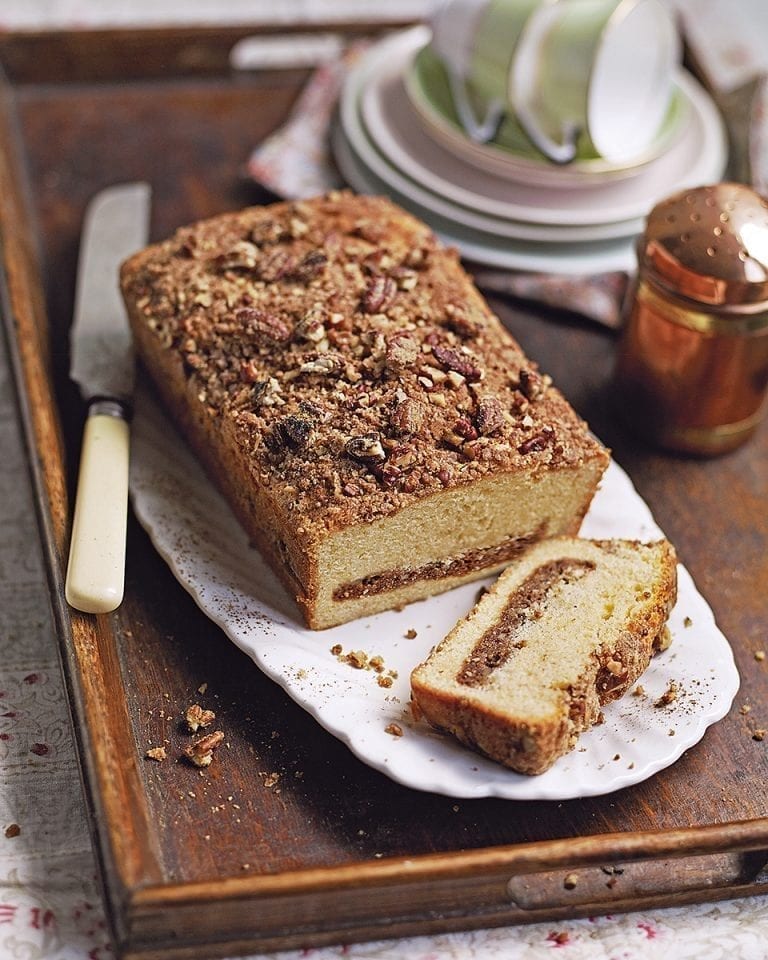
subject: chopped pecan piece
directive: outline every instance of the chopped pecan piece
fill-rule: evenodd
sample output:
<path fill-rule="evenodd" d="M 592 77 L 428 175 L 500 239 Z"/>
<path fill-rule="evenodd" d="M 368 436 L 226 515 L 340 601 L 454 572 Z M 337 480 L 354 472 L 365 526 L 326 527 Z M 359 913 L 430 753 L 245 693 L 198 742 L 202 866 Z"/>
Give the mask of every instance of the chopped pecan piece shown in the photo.
<path fill-rule="evenodd" d="M 344 361 L 339 355 L 331 353 L 322 353 L 303 362 L 299 369 L 303 373 L 326 375 L 339 372 L 343 365 Z"/>
<path fill-rule="evenodd" d="M 524 455 L 545 449 L 548 445 L 552 435 L 543 432 L 529 438 L 518 446 L 518 452 Z"/>
<path fill-rule="evenodd" d="M 538 371 L 522 369 L 519 375 L 519 388 L 524 395 L 528 400 L 533 401 L 540 399 L 544 394 L 551 383 L 551 377 L 539 375 Z"/>
<path fill-rule="evenodd" d="M 323 271 L 328 261 L 327 256 L 320 251 L 311 251 L 286 275 L 292 279 L 307 282 L 319 276 Z"/>
<path fill-rule="evenodd" d="M 202 768 L 209 766 L 212 762 L 214 750 L 223 742 L 225 736 L 223 731 L 217 730 L 200 738 L 185 748 L 183 752 L 185 757 L 196 766 Z"/>
<path fill-rule="evenodd" d="M 262 337 L 275 342 L 285 342 L 291 339 L 293 331 L 291 324 L 281 317 L 263 310 L 251 307 L 243 307 L 235 315 L 236 321 L 244 326 L 249 330 Z"/>
<path fill-rule="evenodd" d="M 301 319 L 296 325 L 295 330 L 296 335 L 301 338 L 310 342 L 317 343 L 326 337 L 326 329 L 325 325 L 326 313 L 320 305 L 314 305 Z"/>
<path fill-rule="evenodd" d="M 217 257 L 214 264 L 221 270 L 228 270 L 239 269 L 252 270 L 256 265 L 260 255 L 259 249 L 253 244 L 247 241 L 240 241 L 229 250 Z"/>
<path fill-rule="evenodd" d="M 455 422 L 453 428 L 453 432 L 461 438 L 465 440 L 474 440 L 478 438 L 478 431 L 468 418 L 462 417 Z"/>
<path fill-rule="evenodd" d="M 381 482 L 384 487 L 389 489 L 397 485 L 402 476 L 402 470 L 398 467 L 388 463 L 382 466 L 378 464 L 372 465 L 371 469 L 374 474 Z"/>
<path fill-rule="evenodd" d="M 297 258 L 285 250 L 277 249 L 260 261 L 257 267 L 257 273 L 259 278 L 269 283 L 276 282 L 292 275 L 298 266 Z"/>
<path fill-rule="evenodd" d="M 469 339 L 475 336 L 478 332 L 478 326 L 476 322 L 468 316 L 462 308 L 449 304 L 446 310 L 445 326 L 464 339 Z"/>
<path fill-rule="evenodd" d="M 444 368 L 462 375 L 470 382 L 479 381 L 482 377 L 482 371 L 471 357 L 451 348 L 436 345 L 432 347 L 432 354 Z"/>
<path fill-rule="evenodd" d="M 310 420 L 294 415 L 288 415 L 277 421 L 275 428 L 278 440 L 282 441 L 282 444 L 293 450 L 304 450 L 310 445 L 313 429 L 313 425 Z"/>
<path fill-rule="evenodd" d="M 371 314 L 383 312 L 393 301 L 398 292 L 397 283 L 389 276 L 375 275 L 369 280 L 362 298 L 361 305 L 364 312 Z"/>
<path fill-rule="evenodd" d="M 393 371 L 397 372 L 414 363 L 419 355 L 420 347 L 416 340 L 406 334 L 396 334 L 387 340 L 385 362 L 386 366 Z"/>
<path fill-rule="evenodd" d="M 240 366 L 240 377 L 244 382 L 254 384 L 258 383 L 261 373 L 254 359 L 243 360 Z M 265 387 L 267 382 L 262 381 Z"/>
<path fill-rule="evenodd" d="M 413 400 L 409 397 L 399 403 L 392 412 L 391 424 L 395 433 L 405 437 L 419 432 L 426 412 L 424 404 L 417 400 Z"/>
<path fill-rule="evenodd" d="M 198 704 L 193 704 L 185 711 L 185 721 L 188 729 L 194 733 L 200 728 L 204 728 L 210 725 L 215 719 L 215 712 L 203 708 Z"/>
<path fill-rule="evenodd" d="M 345 445 L 345 452 L 354 459 L 365 462 L 380 462 L 385 460 L 386 456 L 379 433 L 372 432 L 364 435 L 350 438 Z"/>
<path fill-rule="evenodd" d="M 504 411 L 501 402 L 496 397 L 486 397 L 478 399 L 477 410 L 475 416 L 475 422 L 477 429 L 481 435 L 488 436 L 500 430 L 504 423 Z"/>

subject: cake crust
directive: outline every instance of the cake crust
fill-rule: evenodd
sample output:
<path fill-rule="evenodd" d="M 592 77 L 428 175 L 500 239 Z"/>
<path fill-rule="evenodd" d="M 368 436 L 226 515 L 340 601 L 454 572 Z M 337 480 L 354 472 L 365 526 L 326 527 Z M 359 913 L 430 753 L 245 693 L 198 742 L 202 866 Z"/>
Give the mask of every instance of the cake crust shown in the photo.
<path fill-rule="evenodd" d="M 297 598 L 311 627 L 324 626 L 413 599 L 498 568 L 506 560 L 471 563 L 461 554 L 493 549 L 501 537 L 473 538 L 452 553 L 453 567 L 442 576 L 414 578 L 391 565 L 378 571 L 335 558 L 329 544 L 345 542 L 344 533 L 402 516 L 430 517 L 430 501 L 452 503 L 449 494 L 524 475 L 532 487 L 554 474 L 573 479 L 574 493 L 546 534 L 576 531 L 609 458 L 606 451 L 589 435 L 583 422 L 502 327 L 459 264 L 456 252 L 442 247 L 427 227 L 384 199 L 337 193 L 312 200 L 252 208 L 196 223 L 135 255 L 122 266 L 121 284 L 140 357 L 171 412 L 253 539 Z M 446 557 L 427 553 L 417 560 L 424 568 Z M 531 537 L 533 530 L 509 528 L 510 539 Z M 354 586 L 380 573 L 376 590 Z M 400 585 L 383 589 L 387 574 Z"/>

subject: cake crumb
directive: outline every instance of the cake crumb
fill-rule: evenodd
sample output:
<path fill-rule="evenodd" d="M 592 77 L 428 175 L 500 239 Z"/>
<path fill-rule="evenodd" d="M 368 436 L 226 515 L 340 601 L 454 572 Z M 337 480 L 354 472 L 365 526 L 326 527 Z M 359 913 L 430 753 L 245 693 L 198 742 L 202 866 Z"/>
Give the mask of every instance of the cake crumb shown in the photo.
<path fill-rule="evenodd" d="M 201 695 L 205 694 L 207 690 L 208 686 L 208 682 L 204 682 L 197 688 L 197 692 Z"/>
<path fill-rule="evenodd" d="M 743 715 L 750 713 L 752 708 L 750 704 L 749 704 L 744 703 L 740 708 L 740 713 Z"/>
<path fill-rule="evenodd" d="M 688 628 L 692 626 L 693 622 L 691 617 L 686 615 L 683 622 L 685 627 Z"/>
<path fill-rule="evenodd" d="M 574 872 L 567 874 L 564 880 L 563 885 L 565 889 L 570 890 L 575 889 L 578 884 L 579 877 L 578 873 Z"/>
<path fill-rule="evenodd" d="M 364 669 L 368 664 L 368 656 L 366 652 L 362 650 L 350 651 L 344 658 L 346 662 L 356 669 Z"/>
<path fill-rule="evenodd" d="M 395 737 L 399 737 L 403 736 L 403 729 L 396 723 L 389 723 L 385 728 L 385 732 Z"/>
<path fill-rule="evenodd" d="M 642 684 L 638 684 L 632 691 L 632 696 L 640 697 L 645 695 L 645 689 Z"/>
<path fill-rule="evenodd" d="M 21 832 L 20 826 L 16 823 L 12 823 L 5 829 L 4 834 L 7 839 L 12 839 L 19 836 Z"/>
<path fill-rule="evenodd" d="M 767 732 L 765 728 L 758 728 L 753 731 L 752 738 L 756 741 L 760 742 L 764 740 Z"/>
<path fill-rule="evenodd" d="M 206 767 L 210 765 L 213 759 L 213 752 L 221 743 L 224 739 L 225 735 L 222 731 L 217 730 L 200 738 L 184 749 L 183 754 L 191 763 L 200 768 Z"/>
<path fill-rule="evenodd" d="M 337 643 L 330 648 L 330 652 L 335 656 L 340 656 L 343 650 L 342 645 Z"/>
<path fill-rule="evenodd" d="M 754 652 L 754 659 L 759 662 L 761 662 L 765 660 L 766 655 L 764 650 L 758 650 Z"/>
<path fill-rule="evenodd" d="M 146 758 L 159 762 L 161 762 L 167 759 L 167 753 L 165 747 L 159 746 L 148 749 L 145 754 Z"/>
<path fill-rule="evenodd" d="M 377 682 L 380 687 L 387 688 L 391 688 L 393 684 L 393 680 L 390 676 L 386 676 L 378 675 L 377 678 Z"/>
<path fill-rule="evenodd" d="M 418 635 L 416 630 L 413 628 L 409 628 L 405 634 L 405 639 L 415 639 Z"/>
<path fill-rule="evenodd" d="M 278 783 L 280 778 L 280 774 L 276 772 L 272 772 L 265 777 L 263 785 L 267 788 L 272 788 Z"/>
<path fill-rule="evenodd" d="M 195 733 L 200 728 L 204 728 L 210 725 L 216 717 L 213 711 L 204 709 L 198 704 L 193 704 L 185 711 L 185 720 L 187 728 L 190 732 Z"/>
<path fill-rule="evenodd" d="M 677 683 L 673 680 L 671 680 L 668 685 L 667 689 L 662 694 L 654 703 L 654 707 L 659 708 L 669 705 L 677 700 L 679 692 Z"/>

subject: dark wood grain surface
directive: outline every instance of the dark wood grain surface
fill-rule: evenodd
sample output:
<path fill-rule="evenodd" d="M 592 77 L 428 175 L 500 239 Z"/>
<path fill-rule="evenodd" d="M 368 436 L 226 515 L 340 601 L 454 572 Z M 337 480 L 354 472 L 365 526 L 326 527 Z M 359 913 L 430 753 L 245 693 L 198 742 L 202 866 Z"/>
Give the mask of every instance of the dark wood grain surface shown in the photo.
<path fill-rule="evenodd" d="M 768 742 L 753 739 L 754 728 L 768 727 L 768 661 L 757 661 L 755 651 L 768 648 L 768 427 L 765 423 L 747 446 L 718 460 L 684 459 L 655 451 L 625 432 L 610 393 L 615 335 L 575 318 L 494 300 L 493 305 L 529 355 L 538 361 L 624 465 L 688 568 L 733 646 L 743 683 L 733 710 L 671 768 L 644 783 L 606 797 L 564 802 L 461 801 L 410 791 L 363 765 L 267 679 L 203 616 L 162 562 L 135 521 L 130 523 L 126 600 L 110 617 L 59 616 L 69 681 L 117 940 L 128 955 L 171 955 L 324 942 L 335 939 L 505 922 L 589 911 L 609 897 L 614 910 L 645 902 L 677 902 L 757 889 L 764 856 L 728 858 L 728 851 L 768 847 Z M 50 347 L 50 370 L 67 459 L 43 439 L 44 396 L 29 386 L 49 369 L 31 357 L 21 363 L 33 444 L 46 472 L 72 486 L 84 410 L 67 378 L 68 344 L 80 226 L 86 201 L 108 183 L 144 178 L 153 186 L 152 236 L 159 239 L 184 222 L 268 198 L 241 176 L 250 149 L 281 122 L 306 76 L 300 72 L 191 77 L 172 72 L 159 78 L 89 80 L 81 62 L 75 82 L 49 83 L 50 64 L 38 79 L 29 65 L 5 91 L 5 124 L 17 127 L 5 160 L 39 253 L 45 316 L 18 293 L 7 306 L 17 326 L 45 324 Z M 698 853 L 706 856 L 693 882 L 651 880 L 623 896 L 598 883 L 589 896 L 540 895 L 526 915 L 498 877 L 567 865 L 629 857 L 631 850 L 639 859 Z M 180 714 L 194 701 L 214 710 L 228 741 L 218 761 L 203 773 L 173 759 L 187 740 L 180 726 Z M 51 563 L 60 564 L 66 540 L 66 500 L 41 505 L 52 541 Z M 406 860 L 423 864 L 410 876 L 433 877 L 432 899 L 408 887 Z M 4 224 L 6 270 L 13 276 L 36 275 L 15 256 Z M 290 924 L 280 896 L 305 904 L 306 927 Z M 172 760 L 157 764 L 142 759 L 147 748 L 165 742 Z M 218 914 L 201 920 L 183 909 L 216 902 Z M 256 901 L 266 905 L 261 923 L 246 920 Z M 443 904 L 434 901 L 441 877 L 447 886 Z M 492 894 L 481 888 L 482 877 L 494 877 Z M 725 851 L 726 860 L 707 860 L 713 851 Z M 673 843 L 662 831 L 684 831 Z"/>

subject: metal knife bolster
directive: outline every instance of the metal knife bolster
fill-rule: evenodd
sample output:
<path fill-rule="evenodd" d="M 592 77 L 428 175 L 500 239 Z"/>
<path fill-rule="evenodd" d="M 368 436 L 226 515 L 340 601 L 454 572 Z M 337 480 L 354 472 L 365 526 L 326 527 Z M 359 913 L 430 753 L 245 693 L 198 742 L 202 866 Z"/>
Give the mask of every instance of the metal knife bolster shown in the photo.
<path fill-rule="evenodd" d="M 110 416 L 124 420 L 129 424 L 133 416 L 133 406 L 127 401 L 112 397 L 101 397 L 97 396 L 89 401 L 87 413 L 87 417 L 100 416 Z"/>

